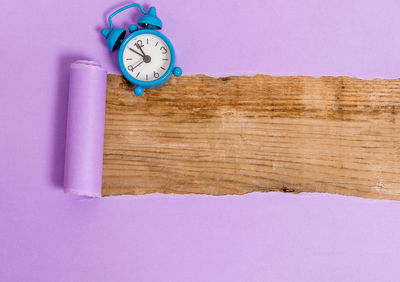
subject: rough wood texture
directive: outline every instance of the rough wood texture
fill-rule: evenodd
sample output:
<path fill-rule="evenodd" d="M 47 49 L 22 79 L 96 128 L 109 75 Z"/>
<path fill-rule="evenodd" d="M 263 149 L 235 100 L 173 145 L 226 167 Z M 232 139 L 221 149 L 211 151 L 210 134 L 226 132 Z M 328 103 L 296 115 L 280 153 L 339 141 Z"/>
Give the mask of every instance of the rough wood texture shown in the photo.
<path fill-rule="evenodd" d="M 398 124 L 400 99 L 400 80 L 363 80 L 345 77 L 274 77 L 268 76 L 213 78 L 201 75 L 181 77 L 156 90 L 147 90 L 141 98 L 134 95 L 132 88 L 121 76 L 109 75 L 108 80 L 104 154 L 103 195 L 160 193 L 200 193 L 216 195 L 231 194 L 240 194 L 257 191 L 310 192 L 324 192 L 373 198 L 400 199 L 400 132 Z"/>

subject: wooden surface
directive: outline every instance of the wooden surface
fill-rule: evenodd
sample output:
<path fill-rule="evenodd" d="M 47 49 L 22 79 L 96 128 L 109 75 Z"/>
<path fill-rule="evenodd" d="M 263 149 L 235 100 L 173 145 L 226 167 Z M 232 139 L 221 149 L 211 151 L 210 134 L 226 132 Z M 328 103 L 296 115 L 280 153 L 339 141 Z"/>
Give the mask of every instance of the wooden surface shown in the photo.
<path fill-rule="evenodd" d="M 241 194 L 255 191 L 312 192 L 324 192 L 373 198 L 400 199 L 400 132 L 398 123 L 400 100 L 400 80 L 362 80 L 345 77 L 274 77 L 268 76 L 213 78 L 201 75 L 185 76 L 171 80 L 167 85 L 155 90 L 146 90 L 142 97 L 133 95 L 133 89 L 121 76 L 109 75 L 108 79 L 103 174 L 103 195 L 162 193 L 201 193 L 214 195 Z"/>

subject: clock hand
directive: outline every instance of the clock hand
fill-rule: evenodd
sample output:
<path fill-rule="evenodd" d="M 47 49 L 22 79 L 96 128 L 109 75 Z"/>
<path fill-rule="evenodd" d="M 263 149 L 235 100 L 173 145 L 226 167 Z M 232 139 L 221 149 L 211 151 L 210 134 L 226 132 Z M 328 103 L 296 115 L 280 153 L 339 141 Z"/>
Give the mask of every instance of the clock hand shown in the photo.
<path fill-rule="evenodd" d="M 137 42 L 135 45 L 140 51 L 141 51 L 143 55 L 143 59 L 145 63 L 150 63 L 151 61 L 151 57 L 148 55 L 146 55 L 141 47 Z"/>
<path fill-rule="evenodd" d="M 132 71 L 137 67 L 143 63 L 145 61 L 142 60 L 141 62 L 134 67 L 133 66 Z"/>
<path fill-rule="evenodd" d="M 141 53 L 142 51 L 143 56 L 146 56 L 139 44 L 136 43 L 135 45 L 136 45 L 139 50 L 140 48 Z"/>
<path fill-rule="evenodd" d="M 135 50 L 131 48 L 129 48 L 130 50 L 142 57 L 146 56 L 141 54 Z"/>

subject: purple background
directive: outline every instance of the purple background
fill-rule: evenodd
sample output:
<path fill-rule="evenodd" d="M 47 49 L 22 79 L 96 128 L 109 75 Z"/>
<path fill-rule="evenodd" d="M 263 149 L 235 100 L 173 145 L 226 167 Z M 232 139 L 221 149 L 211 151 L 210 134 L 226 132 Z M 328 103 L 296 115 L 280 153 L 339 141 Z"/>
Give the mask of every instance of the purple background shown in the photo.
<path fill-rule="evenodd" d="M 101 199 L 86 199 L 64 194 L 62 189 L 69 65 L 75 58 L 99 60 L 111 72 L 118 73 L 115 55 L 111 56 L 98 32 L 105 25 L 105 15 L 121 4 L 107 0 L 30 1 L 14 0 L 2 3 L 0 10 L 0 106 L 0 281 L 285 281 L 398 281 L 400 252 L 400 202 L 370 200 L 322 194 L 291 195 L 276 193 L 259 193 L 227 197 L 159 195 L 114 197 Z M 172 40 L 178 55 L 178 63 L 186 74 L 202 73 L 219 75 L 224 74 L 263 73 L 275 75 L 347 75 L 361 77 L 400 77 L 400 2 L 396 0 L 333 1 L 307 0 L 298 1 L 266 0 L 253 1 L 172 0 L 145 2 L 156 6 L 165 26 L 164 33 Z M 132 20 L 130 11 L 117 18 L 116 24 L 127 26 Z"/>

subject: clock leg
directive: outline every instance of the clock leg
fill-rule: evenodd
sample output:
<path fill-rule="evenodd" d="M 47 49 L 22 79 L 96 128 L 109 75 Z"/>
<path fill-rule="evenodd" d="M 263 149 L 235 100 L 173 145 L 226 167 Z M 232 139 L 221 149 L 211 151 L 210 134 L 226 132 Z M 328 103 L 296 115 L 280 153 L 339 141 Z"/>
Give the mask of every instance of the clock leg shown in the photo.
<path fill-rule="evenodd" d="M 175 67 L 173 70 L 173 72 L 174 76 L 178 77 L 182 75 L 182 69 L 179 67 Z"/>
<path fill-rule="evenodd" d="M 134 92 L 135 94 L 139 96 L 143 94 L 144 90 L 145 89 L 141 86 L 137 85 L 136 87 L 135 85 Z"/>

